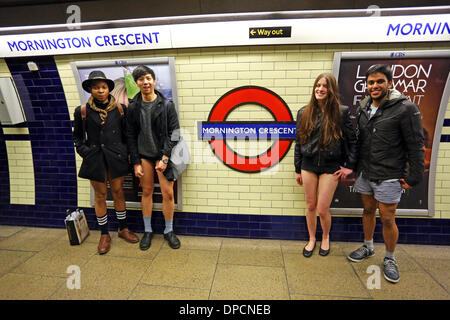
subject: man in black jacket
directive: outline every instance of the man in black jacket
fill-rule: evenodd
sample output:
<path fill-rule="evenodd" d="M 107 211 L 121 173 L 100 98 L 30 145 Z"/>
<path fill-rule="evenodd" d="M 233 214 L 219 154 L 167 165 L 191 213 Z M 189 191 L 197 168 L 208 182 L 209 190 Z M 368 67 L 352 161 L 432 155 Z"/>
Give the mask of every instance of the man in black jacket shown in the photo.
<path fill-rule="evenodd" d="M 347 258 L 354 262 L 359 262 L 374 255 L 373 236 L 376 222 L 375 213 L 378 206 L 382 227 L 382 232 L 386 248 L 386 254 L 384 260 L 384 276 L 388 281 L 395 283 L 399 281 L 399 274 L 394 252 L 398 238 L 398 229 L 395 223 L 395 214 L 403 189 L 409 189 L 417 184 L 422 180 L 424 172 L 424 141 L 422 119 L 418 106 L 414 104 L 406 97 L 392 87 L 392 72 L 387 65 L 372 65 L 366 73 L 366 80 L 368 96 L 362 101 L 358 116 L 359 138 L 359 156 L 357 168 L 357 179 L 355 183 L 355 190 L 361 194 L 364 210 L 362 219 L 364 232 L 364 245 L 351 253 Z"/>
<path fill-rule="evenodd" d="M 174 103 L 168 100 L 159 92 L 155 90 L 156 80 L 154 71 L 146 66 L 140 65 L 133 70 L 133 77 L 140 91 L 133 99 L 128 106 L 127 127 L 127 142 L 130 153 L 131 162 L 134 167 L 135 176 L 139 178 L 142 189 L 142 209 L 144 224 L 144 234 L 140 242 L 140 250 L 146 250 L 150 248 L 153 235 L 153 230 L 151 224 L 153 202 L 154 180 L 154 172 L 156 171 L 163 199 L 162 209 L 165 220 L 164 238 L 172 249 L 180 248 L 180 241 L 173 231 L 174 203 L 174 177 L 173 168 L 169 160 L 173 148 L 177 142 L 173 133 L 179 129 L 179 122 Z"/>

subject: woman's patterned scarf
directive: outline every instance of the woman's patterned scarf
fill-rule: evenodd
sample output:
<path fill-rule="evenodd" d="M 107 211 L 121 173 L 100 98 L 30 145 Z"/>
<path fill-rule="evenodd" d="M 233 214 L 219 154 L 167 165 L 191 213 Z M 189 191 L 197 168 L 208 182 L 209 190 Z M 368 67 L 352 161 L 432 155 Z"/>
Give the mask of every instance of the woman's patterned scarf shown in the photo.
<path fill-rule="evenodd" d="M 110 111 L 114 110 L 117 106 L 116 100 L 115 100 L 114 96 L 110 95 L 109 96 L 109 103 L 106 109 L 102 109 L 97 107 L 95 104 L 94 99 L 92 96 L 88 99 L 88 103 L 89 105 L 93 110 L 98 112 L 101 119 L 101 125 L 104 125 L 106 119 L 109 111 Z"/>

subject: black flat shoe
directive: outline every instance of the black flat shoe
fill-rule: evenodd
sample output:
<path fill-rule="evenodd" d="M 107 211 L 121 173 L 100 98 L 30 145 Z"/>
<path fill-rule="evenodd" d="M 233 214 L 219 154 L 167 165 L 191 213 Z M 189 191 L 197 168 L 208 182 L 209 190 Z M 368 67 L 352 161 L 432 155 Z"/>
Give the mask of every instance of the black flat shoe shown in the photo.
<path fill-rule="evenodd" d="M 327 256 L 329 253 L 330 252 L 330 248 L 327 250 L 325 250 L 320 247 L 319 251 L 319 255 L 323 256 Z"/>
<path fill-rule="evenodd" d="M 316 242 L 315 241 L 313 249 L 310 251 L 307 250 L 305 245 L 305 248 L 304 246 L 303 253 L 304 257 L 308 257 L 307 258 L 311 257 L 316 246 Z"/>
<path fill-rule="evenodd" d="M 149 249 L 151 245 L 151 241 L 153 237 L 153 232 L 144 232 L 144 234 L 140 242 L 140 248 L 141 250 L 145 250 Z"/>
<path fill-rule="evenodd" d="M 169 246 L 173 249 L 178 249 L 180 246 L 180 242 L 178 238 L 176 236 L 173 231 L 170 232 L 164 235 L 164 240 L 165 238 L 168 242 Z"/>

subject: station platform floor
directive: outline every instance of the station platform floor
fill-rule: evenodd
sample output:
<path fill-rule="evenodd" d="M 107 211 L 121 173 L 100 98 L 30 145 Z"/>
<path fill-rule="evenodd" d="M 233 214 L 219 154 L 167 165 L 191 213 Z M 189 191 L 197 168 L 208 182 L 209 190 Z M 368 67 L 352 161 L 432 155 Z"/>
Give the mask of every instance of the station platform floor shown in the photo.
<path fill-rule="evenodd" d="M 0 300 L 178 300 L 382 300 L 450 300 L 450 246 L 432 246 L 399 244 L 395 250 L 400 272 L 400 283 L 392 284 L 383 279 L 382 266 L 385 249 L 382 243 L 375 243 L 376 255 L 360 263 L 350 262 L 346 257 L 348 253 L 359 247 L 361 243 L 349 242 L 331 242 L 331 253 L 326 257 L 319 256 L 319 241 L 311 258 L 303 258 L 302 251 L 305 241 L 296 241 L 180 236 L 181 248 L 174 250 L 170 248 L 161 234 L 156 234 L 148 251 L 141 251 L 138 244 L 130 244 L 117 237 L 117 232 L 111 232 L 112 242 L 110 251 L 104 255 L 97 254 L 97 246 L 100 235 L 99 231 L 92 231 L 82 245 L 71 246 L 65 229 L 34 228 L 10 226 L 0 226 Z M 76 287 L 75 275 L 79 275 L 79 290 Z"/>

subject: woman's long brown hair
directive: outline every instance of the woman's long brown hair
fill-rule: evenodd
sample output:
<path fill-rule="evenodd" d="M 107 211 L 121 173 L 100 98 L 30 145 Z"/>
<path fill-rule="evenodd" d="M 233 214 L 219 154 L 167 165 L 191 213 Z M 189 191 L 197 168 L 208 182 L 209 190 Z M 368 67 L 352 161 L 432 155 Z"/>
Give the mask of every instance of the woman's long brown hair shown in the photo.
<path fill-rule="evenodd" d="M 314 91 L 319 80 L 323 78 L 326 80 L 328 92 L 328 95 L 324 103 L 323 117 L 320 129 L 319 143 L 319 147 L 323 149 L 329 146 L 342 137 L 341 122 L 340 106 L 338 86 L 335 77 L 330 73 L 322 73 L 315 80 L 310 101 L 301 113 L 301 119 L 297 119 L 297 133 L 301 144 L 307 143 L 309 137 L 317 122 L 318 116 L 321 111 L 317 100 Z"/>

